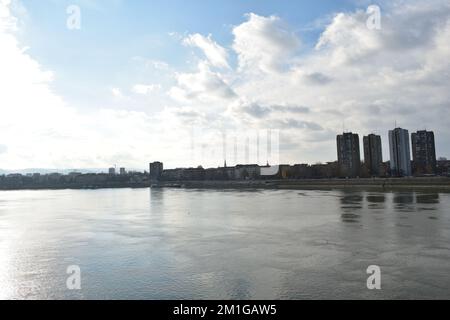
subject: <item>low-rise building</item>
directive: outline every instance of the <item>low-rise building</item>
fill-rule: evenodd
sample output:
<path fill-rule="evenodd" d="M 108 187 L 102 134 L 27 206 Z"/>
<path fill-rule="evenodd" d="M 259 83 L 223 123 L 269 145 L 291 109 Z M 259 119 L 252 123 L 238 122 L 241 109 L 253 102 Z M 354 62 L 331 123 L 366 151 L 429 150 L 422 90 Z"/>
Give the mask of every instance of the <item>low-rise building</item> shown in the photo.
<path fill-rule="evenodd" d="M 292 172 L 293 178 L 298 179 L 309 179 L 312 177 L 312 173 L 311 166 L 310 166 L 307 164 L 295 164 L 292 168 Z"/>
<path fill-rule="evenodd" d="M 182 171 L 182 180 L 191 181 L 200 181 L 205 179 L 205 169 L 202 167 L 200 166 L 196 168 L 192 168 L 184 169 Z"/>
<path fill-rule="evenodd" d="M 256 164 L 252 164 L 248 165 L 238 165 L 235 167 L 234 174 L 236 180 L 252 180 L 259 179 L 261 172 L 260 166 Z"/>
<path fill-rule="evenodd" d="M 177 168 L 179 169 L 166 169 L 162 172 L 160 177 L 158 179 L 154 179 L 154 175 L 153 175 L 150 173 L 151 180 L 173 181 L 180 181 L 182 178 L 182 173 L 183 169 Z"/>
<path fill-rule="evenodd" d="M 443 176 L 450 176 L 450 160 L 444 159 L 439 159 L 437 162 L 437 174 Z"/>
<path fill-rule="evenodd" d="M 340 172 L 341 168 L 340 164 L 337 162 L 326 162 L 328 163 L 324 164 L 319 163 L 311 166 L 311 177 L 314 179 L 324 179 L 335 178 L 340 176 Z"/>

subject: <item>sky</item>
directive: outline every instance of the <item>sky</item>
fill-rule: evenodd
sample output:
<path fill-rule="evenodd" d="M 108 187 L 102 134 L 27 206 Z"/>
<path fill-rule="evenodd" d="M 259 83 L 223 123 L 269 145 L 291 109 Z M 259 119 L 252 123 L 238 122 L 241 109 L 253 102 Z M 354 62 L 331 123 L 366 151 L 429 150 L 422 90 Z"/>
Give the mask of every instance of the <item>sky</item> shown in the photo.
<path fill-rule="evenodd" d="M 244 1 L 118 0 L 0 0 L 0 169 L 50 168 L 54 169 L 123 167 L 144 170 L 150 161 L 163 161 L 166 168 L 198 166 L 213 167 L 242 163 L 316 163 L 336 160 L 336 135 L 345 131 L 357 132 L 362 137 L 372 132 L 382 136 L 385 161 L 389 160 L 387 132 L 396 125 L 414 131 L 426 129 L 435 131 L 437 155 L 450 157 L 449 109 L 450 105 L 450 2 L 440 0 L 379 1 L 351 0 L 294 1 L 256 0 Z"/>

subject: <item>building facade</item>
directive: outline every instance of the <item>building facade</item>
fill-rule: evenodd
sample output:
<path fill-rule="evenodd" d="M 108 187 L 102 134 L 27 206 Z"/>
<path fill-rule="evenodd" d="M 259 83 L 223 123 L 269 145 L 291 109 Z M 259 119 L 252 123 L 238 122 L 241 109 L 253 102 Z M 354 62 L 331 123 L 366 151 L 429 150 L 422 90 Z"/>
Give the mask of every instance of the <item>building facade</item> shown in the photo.
<path fill-rule="evenodd" d="M 449 176 L 450 178 L 450 160 L 448 160 L 445 158 L 440 158 L 437 162 L 437 174 L 444 176 Z"/>
<path fill-rule="evenodd" d="M 367 168 L 370 176 L 381 176 L 381 167 L 383 162 L 382 151 L 382 145 L 381 138 L 379 135 L 372 134 L 363 137 L 364 153 L 364 161 Z"/>
<path fill-rule="evenodd" d="M 407 129 L 397 128 L 389 131 L 390 162 L 391 175 L 396 176 L 410 176 L 412 175 L 410 146 L 409 133 Z"/>
<path fill-rule="evenodd" d="M 340 176 L 345 177 L 358 177 L 360 174 L 361 161 L 360 156 L 359 135 L 351 133 L 345 133 L 337 136 L 337 144 L 338 162 L 339 166 Z"/>
<path fill-rule="evenodd" d="M 254 180 L 259 178 L 261 174 L 261 169 L 259 165 L 255 164 L 250 164 L 248 165 L 238 165 L 235 167 L 234 174 L 235 174 L 234 179 L 237 180 Z"/>
<path fill-rule="evenodd" d="M 149 164 L 150 180 L 154 180 L 156 181 L 160 180 L 161 177 L 163 173 L 163 163 L 159 162 L 154 162 Z"/>
<path fill-rule="evenodd" d="M 433 131 L 419 131 L 411 134 L 412 145 L 413 165 L 414 173 L 419 175 L 422 174 L 436 174 L 437 164 L 435 145 L 435 139 Z"/>

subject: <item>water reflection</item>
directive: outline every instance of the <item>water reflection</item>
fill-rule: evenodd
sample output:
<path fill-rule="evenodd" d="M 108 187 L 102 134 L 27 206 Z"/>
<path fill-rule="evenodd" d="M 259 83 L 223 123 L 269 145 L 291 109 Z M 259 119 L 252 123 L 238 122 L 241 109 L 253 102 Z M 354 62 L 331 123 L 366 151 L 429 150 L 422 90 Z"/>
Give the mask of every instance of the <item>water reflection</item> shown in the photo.
<path fill-rule="evenodd" d="M 366 198 L 368 202 L 373 203 L 384 203 L 386 200 L 386 196 L 383 194 L 368 194 Z"/>
<path fill-rule="evenodd" d="M 150 191 L 150 199 L 152 204 L 162 203 L 164 200 L 164 188 L 151 188 Z"/>
<path fill-rule="evenodd" d="M 401 212 L 411 212 L 415 211 L 414 198 L 414 193 L 412 192 L 397 192 L 399 193 L 394 193 L 393 200 L 396 209 Z"/>
<path fill-rule="evenodd" d="M 149 192 L 149 206 L 150 214 L 154 214 L 158 215 L 164 212 L 164 210 L 162 210 L 164 206 L 165 198 L 164 200 L 165 189 L 163 188 L 151 188 Z"/>
<path fill-rule="evenodd" d="M 429 219 L 435 220 L 439 219 L 433 214 L 437 209 L 436 203 L 437 204 L 441 203 L 440 202 L 440 197 L 438 193 L 427 193 L 423 194 L 417 194 L 416 197 L 416 203 L 420 205 L 418 209 L 420 212 L 429 213 L 430 213 Z"/>
<path fill-rule="evenodd" d="M 359 222 L 361 217 L 367 212 L 381 214 L 393 210 L 398 213 L 410 213 L 414 212 L 427 213 L 438 210 L 438 205 L 440 202 L 440 194 L 436 193 L 410 192 L 393 192 L 389 197 L 389 194 L 378 192 L 365 192 L 341 191 L 339 198 L 341 213 L 341 222 L 352 223 Z M 400 215 L 399 219 L 408 219 L 408 215 Z M 429 219 L 436 219 L 438 218 L 430 214 Z"/>
<path fill-rule="evenodd" d="M 416 201 L 417 203 L 426 204 L 438 204 L 439 202 L 440 197 L 438 193 L 431 193 L 427 194 L 417 194 L 416 197 Z"/>
<path fill-rule="evenodd" d="M 360 212 L 363 207 L 362 205 L 364 197 L 362 192 L 344 192 L 340 199 L 341 207 L 342 211 L 341 218 L 343 222 L 350 223 L 355 223 L 359 221 L 360 216 Z"/>
<path fill-rule="evenodd" d="M 385 209 L 386 197 L 384 193 L 378 193 L 374 194 L 368 194 L 366 197 L 366 199 L 368 203 L 368 207 L 371 209 Z"/>

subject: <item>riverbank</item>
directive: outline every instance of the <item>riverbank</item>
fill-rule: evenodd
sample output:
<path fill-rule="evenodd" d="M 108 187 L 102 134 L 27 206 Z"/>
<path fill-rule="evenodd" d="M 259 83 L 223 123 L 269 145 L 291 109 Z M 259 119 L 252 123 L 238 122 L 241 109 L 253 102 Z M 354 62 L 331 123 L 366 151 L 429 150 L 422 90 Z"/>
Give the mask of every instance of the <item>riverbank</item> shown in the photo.
<path fill-rule="evenodd" d="M 0 191 L 14 191 L 27 190 L 31 191 L 36 190 L 87 190 L 110 189 L 139 189 L 148 188 L 151 186 L 147 183 L 106 183 L 102 184 L 89 185 L 81 184 L 56 184 L 34 185 L 6 186 L 0 186 Z"/>
<path fill-rule="evenodd" d="M 370 179 L 315 179 L 293 180 L 259 180 L 237 181 L 191 181 L 169 182 L 160 182 L 151 186 L 154 188 L 187 188 L 210 189 L 292 189 L 296 190 L 315 189 L 377 189 L 386 190 L 403 189 L 408 190 L 415 189 L 436 189 L 450 191 L 450 178 L 444 177 L 435 177 L 415 178 L 392 178 L 382 179 L 378 178 Z"/>
<path fill-rule="evenodd" d="M 138 183 L 125 183 L 117 182 L 101 183 L 92 185 L 88 184 L 75 184 L 71 183 L 57 184 L 30 185 L 10 186 L 0 186 L 0 191 L 27 190 L 65 190 L 69 189 L 76 190 L 117 189 L 133 188 L 132 189 L 150 188 L 175 188 L 198 189 L 280 189 L 306 190 L 309 189 L 313 190 L 352 189 L 403 190 L 438 190 L 450 192 L 450 177 L 433 177 L 419 178 L 415 177 L 413 178 L 391 178 L 383 179 L 379 178 L 369 179 L 313 179 L 291 180 L 273 180 L 217 181 L 213 180 L 195 181 L 179 181 L 161 182 L 150 184 L 146 182 Z"/>

